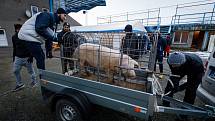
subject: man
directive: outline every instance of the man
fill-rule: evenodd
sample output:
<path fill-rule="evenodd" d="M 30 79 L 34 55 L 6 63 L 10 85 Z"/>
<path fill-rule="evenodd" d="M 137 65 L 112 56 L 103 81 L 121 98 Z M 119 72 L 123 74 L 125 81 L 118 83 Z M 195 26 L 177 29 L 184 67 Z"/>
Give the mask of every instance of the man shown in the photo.
<path fill-rule="evenodd" d="M 134 33 L 131 32 L 133 32 L 132 25 L 128 25 L 130 24 L 126 25 L 124 31 L 126 32 L 126 36 L 122 39 L 122 45 L 123 53 L 128 55 L 132 58 L 134 59 L 138 59 L 141 54 L 143 54 L 143 50 L 144 51 L 146 52 L 147 48 L 147 44 L 149 40 L 147 37 L 148 36 L 142 35 L 144 36 L 139 36 Z"/>
<path fill-rule="evenodd" d="M 170 82 L 168 82 L 166 87 L 165 89 L 165 93 L 171 92 L 170 93 L 168 96 L 173 97 L 174 93 L 186 89 L 185 94 L 183 101 L 192 104 L 194 104 L 195 99 L 196 95 L 196 91 L 200 83 L 201 83 L 202 77 L 204 73 L 204 66 L 202 61 L 200 57 L 194 54 L 184 53 L 179 52 L 175 52 L 171 54 L 170 54 L 168 59 L 167 61 L 173 75 L 178 75 L 181 77 L 171 76 L 170 78 L 174 85 L 174 87 L 172 86 Z M 179 86 L 179 82 L 186 74 L 187 76 L 187 82 Z M 163 101 L 163 105 L 166 106 L 170 106 L 170 103 L 166 101 Z"/>
<path fill-rule="evenodd" d="M 18 24 L 16 24 L 14 25 L 15 29 L 15 36 L 14 34 L 12 38 L 13 48 L 13 71 L 15 75 L 16 79 L 16 86 L 13 90 L 13 91 L 17 91 L 23 88 L 24 88 L 25 85 L 22 82 L 20 72 L 23 66 L 27 68 L 28 72 L 31 76 L 31 84 L 29 84 L 33 87 L 37 84 L 35 72 L 32 65 L 33 59 L 33 58 L 30 53 L 26 48 L 25 42 L 24 41 L 19 39 L 18 37 L 18 33 L 22 25 Z"/>
<path fill-rule="evenodd" d="M 63 40 L 63 36 L 66 35 L 64 34 L 70 31 L 70 24 L 66 22 L 63 24 L 63 30 L 57 35 L 59 43 L 63 46 L 60 47 L 63 47 L 63 53 L 62 53 L 63 55 L 61 56 L 71 58 L 73 53 L 74 52 L 71 52 L 70 42 L 67 42 Z M 62 59 L 62 62 L 64 66 L 63 71 L 63 73 L 68 72 L 67 64 L 68 66 L 68 63 L 71 71 L 73 68 L 73 61 L 71 60 L 66 59 Z"/>
<path fill-rule="evenodd" d="M 51 53 L 52 45 L 52 41 L 57 41 L 57 37 L 55 36 L 55 32 L 59 23 L 64 21 L 66 18 L 66 12 L 64 9 L 60 8 L 54 13 L 54 14 L 46 12 L 37 13 L 24 23 L 18 34 L 18 37 L 26 42 L 28 50 L 30 51 L 32 55 L 36 60 L 36 64 L 38 69 L 42 69 L 45 70 L 45 55 L 41 47 L 45 40 L 46 48 L 46 54 L 47 58 L 52 58 L 52 51 Z"/>
<path fill-rule="evenodd" d="M 166 47 L 166 43 L 165 39 L 163 39 L 160 32 L 158 32 L 158 38 L 157 47 L 157 51 L 155 63 L 156 63 L 158 62 L 156 61 L 158 61 L 160 73 L 163 73 L 163 56 L 164 50 Z M 155 72 L 156 70 L 156 64 L 155 64 L 154 69 Z M 161 78 L 164 76 L 162 75 L 158 76 Z"/>
<path fill-rule="evenodd" d="M 86 38 L 84 36 L 80 35 L 79 34 L 74 32 L 70 32 L 70 27 L 69 23 L 65 22 L 63 25 L 63 30 L 57 35 L 58 37 L 59 42 L 62 46 L 61 45 L 62 49 L 62 52 L 63 50 L 62 56 L 68 58 L 72 58 L 74 52 L 77 47 L 81 44 L 86 43 Z M 68 67 L 67 67 L 69 64 L 69 70 L 74 70 L 74 61 L 72 60 L 66 59 L 62 59 L 63 65 L 64 63 L 63 69 L 63 73 L 68 72 Z"/>

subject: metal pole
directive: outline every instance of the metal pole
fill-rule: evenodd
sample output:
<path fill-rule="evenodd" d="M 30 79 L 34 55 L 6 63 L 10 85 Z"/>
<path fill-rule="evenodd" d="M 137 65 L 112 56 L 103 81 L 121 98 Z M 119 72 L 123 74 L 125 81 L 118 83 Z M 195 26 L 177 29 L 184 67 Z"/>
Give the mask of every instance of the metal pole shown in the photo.
<path fill-rule="evenodd" d="M 149 17 L 149 8 L 148 11 L 148 16 L 147 21 L 147 25 L 148 27 Z"/>
<path fill-rule="evenodd" d="M 178 10 L 178 5 L 177 3 L 176 10 L 174 22 L 174 26 L 175 24 L 176 18 Z"/>
<path fill-rule="evenodd" d="M 49 10 L 52 14 L 53 12 L 53 0 L 49 0 Z"/>
<path fill-rule="evenodd" d="M 128 20 L 128 11 L 126 15 L 127 15 L 127 22 Z"/>
<path fill-rule="evenodd" d="M 213 15 L 215 11 L 215 2 L 214 5 L 212 14 L 210 24 L 212 24 L 213 19 Z"/>
<path fill-rule="evenodd" d="M 204 22 L 205 20 L 205 14 L 204 12 L 202 24 L 206 23 Z"/>
<path fill-rule="evenodd" d="M 158 16 L 158 26 L 156 27 L 160 28 L 160 9 L 159 7 Z"/>
<path fill-rule="evenodd" d="M 111 15 L 110 18 L 109 23 L 111 23 Z"/>

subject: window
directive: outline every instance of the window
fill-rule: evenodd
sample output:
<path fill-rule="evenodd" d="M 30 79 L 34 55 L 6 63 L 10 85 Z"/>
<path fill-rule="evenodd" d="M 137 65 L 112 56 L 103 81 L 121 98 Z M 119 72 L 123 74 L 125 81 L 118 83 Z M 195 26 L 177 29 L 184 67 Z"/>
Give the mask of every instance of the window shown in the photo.
<path fill-rule="evenodd" d="M 175 43 L 180 43 L 181 32 L 175 32 L 174 44 Z"/>
<path fill-rule="evenodd" d="M 8 46 L 8 44 L 6 34 L 4 29 L 0 29 L 0 46 Z"/>
<path fill-rule="evenodd" d="M 174 44 L 175 43 L 187 43 L 189 34 L 190 33 L 185 31 L 183 32 L 175 32 Z"/>
<path fill-rule="evenodd" d="M 38 7 L 37 6 L 33 6 L 32 4 L 31 9 L 32 16 L 38 12 Z"/>
<path fill-rule="evenodd" d="M 188 38 L 189 34 L 189 32 L 182 32 L 181 43 L 187 43 Z"/>

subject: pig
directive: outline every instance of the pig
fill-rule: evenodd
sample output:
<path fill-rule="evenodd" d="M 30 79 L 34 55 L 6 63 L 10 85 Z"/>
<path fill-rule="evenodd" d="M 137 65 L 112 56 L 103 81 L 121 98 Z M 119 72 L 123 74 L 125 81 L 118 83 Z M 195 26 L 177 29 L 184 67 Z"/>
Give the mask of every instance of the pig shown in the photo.
<path fill-rule="evenodd" d="M 109 73 L 113 74 L 114 73 L 119 72 L 120 60 L 121 62 L 121 66 L 126 67 L 124 68 L 122 69 L 122 74 L 127 78 L 134 78 L 136 75 L 134 70 L 130 69 L 131 70 L 125 69 L 126 68 L 130 68 L 139 67 L 139 64 L 133 59 L 127 55 L 126 54 L 120 55 L 122 54 L 118 51 L 120 50 L 115 50 L 101 45 L 89 43 L 85 43 L 76 48 L 73 56 L 74 58 L 78 58 L 80 62 L 80 66 L 82 69 L 87 65 L 97 68 L 97 67 L 101 67 L 99 69 L 103 70 L 107 73 L 109 74 Z M 122 56 L 122 60 L 120 59 Z"/>

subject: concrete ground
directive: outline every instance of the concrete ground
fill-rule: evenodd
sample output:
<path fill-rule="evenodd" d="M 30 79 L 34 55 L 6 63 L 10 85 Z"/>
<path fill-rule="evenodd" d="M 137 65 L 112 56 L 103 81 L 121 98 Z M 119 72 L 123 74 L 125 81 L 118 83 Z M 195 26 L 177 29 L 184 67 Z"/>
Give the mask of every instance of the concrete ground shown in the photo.
<path fill-rule="evenodd" d="M 29 87 L 30 82 L 30 78 L 25 68 L 23 68 L 22 75 L 23 82 L 24 82 L 26 86 L 27 87 L 22 90 L 21 91 L 13 93 L 9 91 L 15 87 L 15 78 L 12 69 L 12 58 L 7 56 L 0 58 L 0 121 L 55 121 L 55 118 L 54 113 L 51 112 L 48 107 L 44 102 L 41 95 L 40 89 L 39 85 L 33 89 Z M 142 120 L 138 119 L 128 116 L 124 114 L 113 111 L 112 110 L 99 107 L 98 107 L 93 110 L 91 118 L 87 121 L 140 121 Z M 53 70 L 51 71 L 61 72 L 61 69 L 60 60 L 56 58 L 52 58 L 54 59 L 48 59 L 46 60 L 46 64 L 47 70 Z M 177 118 L 176 117 L 175 115 L 167 114 L 158 114 L 154 117 L 156 121 L 173 121 Z M 169 74 L 169 70 L 165 59 L 164 58 L 164 72 Z M 183 99 L 184 92 L 181 92 L 176 94 L 175 98 L 182 99 Z M 195 105 L 199 105 L 200 106 L 204 105 L 197 97 Z M 200 121 L 203 119 L 191 118 L 190 121 Z M 161 81 L 162 85 L 166 84 L 165 78 Z M 60 53 L 54 53 L 58 55 Z M 34 65 L 35 67 L 35 63 L 34 61 Z"/>

